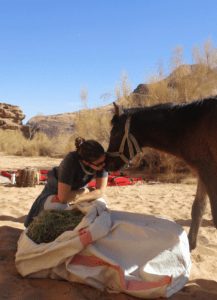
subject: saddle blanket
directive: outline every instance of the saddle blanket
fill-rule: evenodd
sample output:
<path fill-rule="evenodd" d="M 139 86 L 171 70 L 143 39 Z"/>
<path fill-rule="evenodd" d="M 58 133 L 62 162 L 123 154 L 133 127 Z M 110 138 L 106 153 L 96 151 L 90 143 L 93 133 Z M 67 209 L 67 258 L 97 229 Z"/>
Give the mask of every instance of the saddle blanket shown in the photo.
<path fill-rule="evenodd" d="M 67 231 L 62 234 L 54 241 L 50 243 L 36 244 L 26 235 L 27 228 L 19 238 L 15 262 L 17 270 L 23 277 L 34 278 L 47 278 L 82 283 L 92 286 L 102 291 L 106 290 L 113 293 L 126 293 L 139 298 L 151 299 L 161 297 L 167 298 L 182 289 L 188 281 L 191 267 L 191 262 L 187 235 L 183 228 L 174 222 L 160 217 L 133 213 L 109 210 L 103 198 L 88 202 L 76 202 L 75 206 L 81 210 L 85 215 L 80 224 L 72 231 Z"/>

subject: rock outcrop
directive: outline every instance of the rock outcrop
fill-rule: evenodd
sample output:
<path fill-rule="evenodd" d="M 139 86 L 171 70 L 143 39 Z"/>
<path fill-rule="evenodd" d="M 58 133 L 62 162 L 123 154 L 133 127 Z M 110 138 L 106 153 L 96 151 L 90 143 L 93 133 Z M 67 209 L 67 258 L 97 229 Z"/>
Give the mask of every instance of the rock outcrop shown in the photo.
<path fill-rule="evenodd" d="M 72 112 L 72 113 L 57 114 L 53 115 L 41 116 L 40 115 L 32 118 L 26 124 L 32 127 L 37 125 L 40 131 L 41 132 L 45 133 L 49 138 L 53 138 L 59 136 L 59 135 L 66 136 L 74 135 L 76 131 L 76 120 L 80 117 L 78 116 L 82 113 L 82 109 L 81 111 Z M 113 104 L 110 104 L 105 106 L 91 109 L 102 115 L 107 114 L 113 112 Z M 117 104 L 122 104 L 120 100 Z"/>
<path fill-rule="evenodd" d="M 73 133 L 75 129 L 76 123 L 75 125 L 76 116 L 78 115 L 78 111 L 74 113 L 69 113 L 52 115 L 44 116 L 37 116 L 30 119 L 27 123 L 28 126 L 32 127 L 37 126 L 41 132 L 45 133 L 50 139 L 60 135 L 65 136 L 67 136 Z"/>
<path fill-rule="evenodd" d="M 25 118 L 26 117 L 23 113 L 23 111 L 18 107 L 20 106 L 16 106 L 9 104 L 4 103 L 0 103 L 0 129 L 5 130 L 13 131 L 15 130 L 19 130 L 23 132 L 24 137 L 28 138 L 32 138 L 33 137 L 33 133 L 37 131 L 38 130 L 36 126 L 32 127 L 27 125 L 23 125 L 23 122 L 22 122 Z"/>

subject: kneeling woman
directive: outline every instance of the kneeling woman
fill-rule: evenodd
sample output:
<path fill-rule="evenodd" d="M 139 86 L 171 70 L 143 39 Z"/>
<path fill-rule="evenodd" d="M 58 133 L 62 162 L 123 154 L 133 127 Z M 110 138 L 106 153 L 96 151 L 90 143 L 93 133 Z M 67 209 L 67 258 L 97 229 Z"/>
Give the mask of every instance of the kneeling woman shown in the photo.
<path fill-rule="evenodd" d="M 85 140 L 79 137 L 75 141 L 76 151 L 71 152 L 64 158 L 59 167 L 53 168 L 51 178 L 47 183 L 41 194 L 38 197 L 33 204 L 30 210 L 24 225 L 27 227 L 34 217 L 38 215 L 43 210 L 58 209 L 62 210 L 66 209 L 69 205 L 68 203 L 76 201 L 77 199 L 87 201 L 96 199 L 104 196 L 107 184 L 108 174 L 103 167 L 104 167 L 105 153 L 103 147 L 97 142 L 93 140 Z M 86 186 L 92 179 L 96 174 L 96 188 L 88 189 Z"/>

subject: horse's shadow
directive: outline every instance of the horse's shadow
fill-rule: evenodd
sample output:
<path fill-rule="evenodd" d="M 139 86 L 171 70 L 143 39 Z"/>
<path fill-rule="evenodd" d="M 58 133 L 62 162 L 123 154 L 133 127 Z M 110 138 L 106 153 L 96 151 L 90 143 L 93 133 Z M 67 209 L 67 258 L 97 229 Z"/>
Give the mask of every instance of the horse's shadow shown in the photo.
<path fill-rule="evenodd" d="M 10 221 L 24 224 L 24 223 L 26 219 L 27 215 L 22 216 L 18 218 L 16 218 L 9 216 L 5 215 L 1 215 L 0 217 L 0 221 Z"/>
<path fill-rule="evenodd" d="M 183 299 L 181 300 L 187 299 L 185 300 L 196 299 L 203 299 L 216 300 L 217 298 L 217 281 L 212 280 L 200 279 L 196 279 L 194 280 L 190 280 L 184 288 L 177 294 L 174 295 L 169 299 L 174 300 L 178 299 L 176 300 Z M 181 296 L 181 298 L 178 297 Z"/>
<path fill-rule="evenodd" d="M 190 219 L 185 220 L 183 219 L 176 219 L 175 222 L 181 226 L 190 227 L 191 225 L 192 220 Z M 203 219 L 201 223 L 201 227 L 212 227 L 214 226 L 212 222 L 212 220 L 207 220 Z"/>

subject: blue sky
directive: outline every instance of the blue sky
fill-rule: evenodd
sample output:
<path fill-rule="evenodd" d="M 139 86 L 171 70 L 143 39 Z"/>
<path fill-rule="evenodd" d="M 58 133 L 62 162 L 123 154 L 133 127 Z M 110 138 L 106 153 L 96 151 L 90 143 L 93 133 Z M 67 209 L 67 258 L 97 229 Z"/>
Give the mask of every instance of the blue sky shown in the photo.
<path fill-rule="evenodd" d="M 88 107 L 100 106 L 102 102 L 101 96 L 108 92 L 115 95 L 114 89 L 124 69 L 132 83 L 132 89 L 136 88 L 138 84 L 143 83 L 147 74 L 157 69 L 157 63 L 162 59 L 166 70 L 174 47 L 182 45 L 187 63 L 192 63 L 191 54 L 194 45 L 202 46 L 204 40 L 211 38 L 215 47 L 217 43 L 217 0 L 209 0 L 113 0 L 0 0 L 0 103 L 7 103 L 19 106 L 26 116 L 24 123 L 38 114 L 50 115 L 76 111 L 82 108 L 79 95 L 82 87 L 86 86 L 88 90 Z M 112 102 L 116 98 L 111 98 Z"/>

